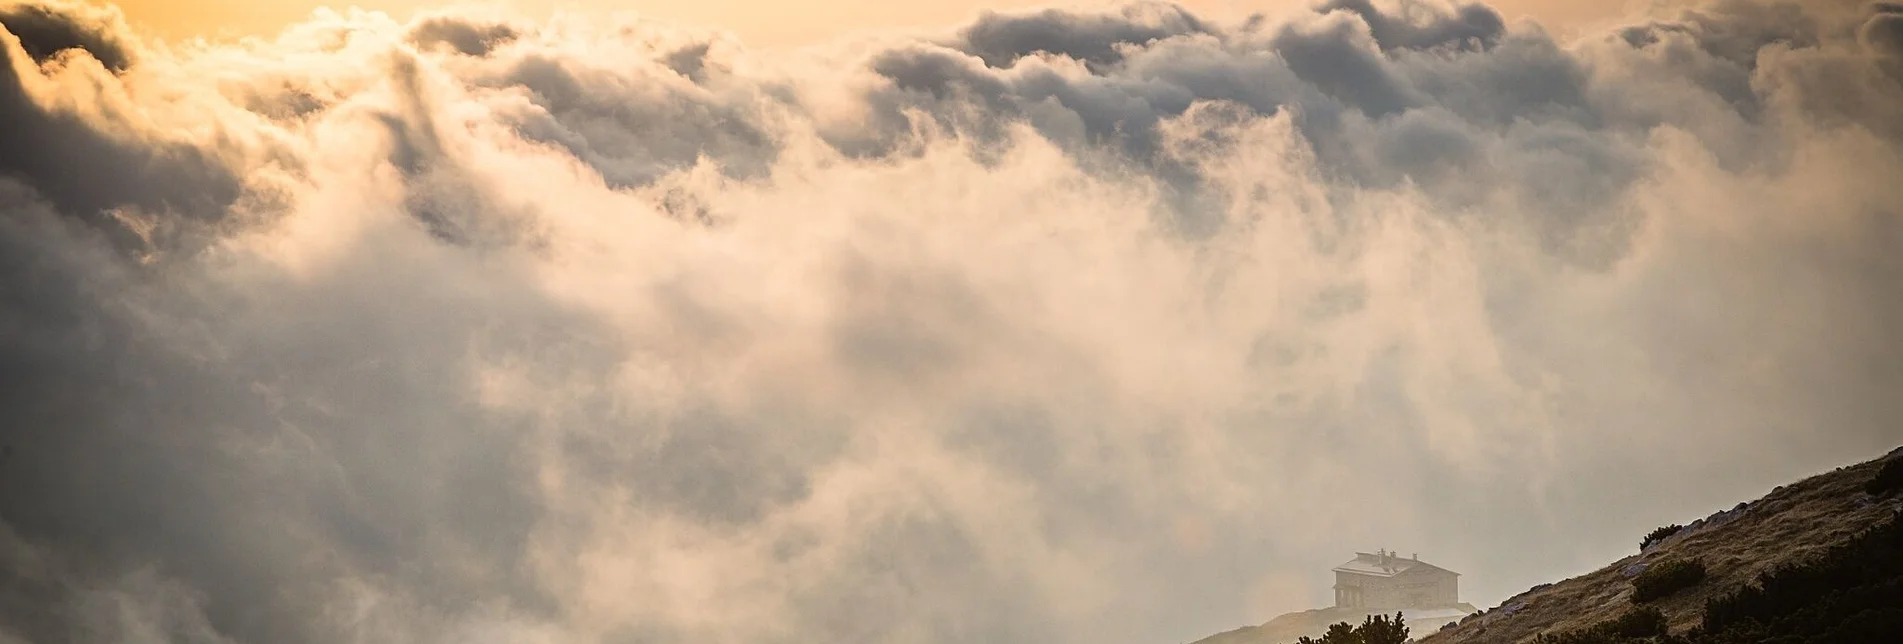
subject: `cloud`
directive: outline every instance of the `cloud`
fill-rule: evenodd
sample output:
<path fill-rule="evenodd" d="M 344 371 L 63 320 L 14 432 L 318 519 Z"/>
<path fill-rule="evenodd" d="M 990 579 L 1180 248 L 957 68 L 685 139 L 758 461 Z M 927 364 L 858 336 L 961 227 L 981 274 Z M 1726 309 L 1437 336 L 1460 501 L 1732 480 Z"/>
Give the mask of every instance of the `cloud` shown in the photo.
<path fill-rule="evenodd" d="M 513 42 L 519 35 L 515 29 L 506 24 L 496 23 L 483 24 L 464 20 L 454 15 L 426 17 L 417 21 L 408 29 L 408 40 L 415 45 L 425 48 L 445 46 L 467 56 L 486 56 L 497 47 Z"/>
<path fill-rule="evenodd" d="M 1875 9 L 1859 30 L 1859 39 L 1867 48 L 1893 56 L 1903 51 L 1903 6 L 1887 3 L 1878 3 L 1872 6 Z"/>
<path fill-rule="evenodd" d="M 237 197 L 239 180 L 221 158 L 221 150 L 193 145 L 157 131 L 141 131 L 110 122 L 113 111 L 135 109 L 124 89 L 102 65 L 122 68 L 128 61 L 119 36 L 90 33 L 93 23 L 63 22 L 70 14 L 27 6 L 0 18 L 0 66 L 0 117 L 10 122 L 15 133 L 0 154 L 0 172 L 25 181 L 66 213 L 105 226 L 114 226 L 109 211 L 129 207 L 214 218 Z M 70 46 L 83 48 L 104 60 L 81 57 L 50 60 L 51 52 Z M 65 72 L 58 83 L 41 75 L 39 61 Z M 63 94 L 87 83 L 99 83 L 91 96 Z M 133 244 L 134 231 L 126 231 L 122 243 Z"/>
<path fill-rule="evenodd" d="M 1009 14 L 985 12 L 971 25 L 960 30 L 958 50 L 978 57 L 991 67 L 1006 67 L 1026 56 L 1042 53 L 1059 55 L 1098 66 L 1113 65 L 1124 57 L 1122 50 L 1143 47 L 1158 40 L 1190 34 L 1207 34 L 1216 31 L 1213 27 L 1180 6 L 1159 2 L 1125 4 L 1116 14 L 1098 14 L 1049 9 L 1033 13 Z"/>
<path fill-rule="evenodd" d="M 23 50 L 36 62 L 44 63 L 65 51 L 78 50 L 90 56 L 112 71 L 123 71 L 132 64 L 131 46 L 125 39 L 127 30 L 122 17 L 116 8 L 73 5 L 51 5 L 21 3 L 11 4 L 0 10 L 0 24 L 17 37 Z"/>
<path fill-rule="evenodd" d="M 1405 49 L 1418 50 L 1445 47 L 1460 49 L 1483 49 L 1495 45 L 1506 32 L 1505 21 L 1498 12 L 1483 4 L 1467 4 L 1444 8 L 1425 2 L 1401 2 L 1402 15 L 1392 16 L 1379 9 L 1369 0 L 1334 0 L 1319 8 L 1324 11 L 1341 10 L 1355 14 L 1367 24 L 1373 37 L 1383 50 Z M 1426 22 L 1416 23 L 1405 13 L 1427 13 Z"/>
<path fill-rule="evenodd" d="M 1627 552 L 1634 535 L 1897 444 L 1903 303 L 1897 296 L 1903 88 L 1887 35 L 1896 7 L 1718 3 L 1565 40 L 1476 4 L 1337 2 L 1230 25 L 1166 4 L 985 14 L 935 37 L 888 35 L 769 55 L 713 30 L 576 13 L 540 21 L 443 11 L 403 25 L 377 13 L 323 11 L 272 40 L 184 47 L 150 44 L 107 11 L 24 3 L 2 10 L 0 117 L 19 126 L 0 148 L 0 639 L 81 641 L 1180 642 L 1327 600 L 1321 571 L 1353 543 L 1409 551 L 1467 574 L 1468 600 L 1485 603 Z"/>

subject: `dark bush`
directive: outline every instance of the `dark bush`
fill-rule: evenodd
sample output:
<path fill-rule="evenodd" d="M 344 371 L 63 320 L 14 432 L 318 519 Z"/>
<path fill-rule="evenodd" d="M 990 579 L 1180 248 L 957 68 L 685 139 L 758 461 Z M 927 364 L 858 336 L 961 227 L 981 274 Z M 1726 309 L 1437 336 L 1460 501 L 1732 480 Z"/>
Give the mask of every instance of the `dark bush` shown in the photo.
<path fill-rule="evenodd" d="M 1694 642 L 1716 644 L 1740 644 L 1772 641 L 1799 644 L 1820 644 L 1903 641 L 1903 525 L 1893 518 L 1810 561 L 1785 565 L 1759 575 L 1757 583 L 1708 601 Z"/>
<path fill-rule="evenodd" d="M 1667 619 L 1656 607 L 1643 606 L 1632 608 L 1618 617 L 1601 624 L 1612 634 L 1630 638 L 1645 637 L 1665 634 L 1667 630 Z"/>
<path fill-rule="evenodd" d="M 1657 528 L 1645 536 L 1641 543 L 1641 550 L 1652 546 L 1677 533 L 1682 530 L 1684 526 L 1677 524 L 1673 524 Z"/>
<path fill-rule="evenodd" d="M 1543 633 L 1536 636 L 1533 640 L 1533 644 L 1626 644 L 1630 639 L 1616 636 L 1594 629 L 1577 629 L 1554 634 L 1550 633 Z"/>
<path fill-rule="evenodd" d="M 1403 644 L 1408 641 L 1409 630 L 1405 625 L 1401 613 L 1397 612 L 1392 618 L 1382 615 L 1374 615 L 1367 617 L 1361 625 L 1355 626 L 1342 622 L 1331 625 L 1325 635 L 1319 640 L 1305 636 L 1298 640 L 1298 644 Z"/>
<path fill-rule="evenodd" d="M 1872 495 L 1883 496 L 1903 488 L 1903 457 L 1890 459 L 1866 485 L 1866 491 Z"/>
<path fill-rule="evenodd" d="M 1540 634 L 1534 640 L 1534 644 L 1621 644 L 1662 641 L 1655 638 L 1667 635 L 1667 619 L 1657 608 L 1648 606 L 1632 608 L 1617 617 L 1597 623 L 1589 627 L 1553 634 Z"/>
<path fill-rule="evenodd" d="M 1680 590 L 1698 584 L 1707 575 L 1703 564 L 1695 560 L 1673 560 L 1652 565 L 1632 579 L 1634 589 L 1630 599 L 1635 603 L 1642 603 L 1665 597 Z"/>

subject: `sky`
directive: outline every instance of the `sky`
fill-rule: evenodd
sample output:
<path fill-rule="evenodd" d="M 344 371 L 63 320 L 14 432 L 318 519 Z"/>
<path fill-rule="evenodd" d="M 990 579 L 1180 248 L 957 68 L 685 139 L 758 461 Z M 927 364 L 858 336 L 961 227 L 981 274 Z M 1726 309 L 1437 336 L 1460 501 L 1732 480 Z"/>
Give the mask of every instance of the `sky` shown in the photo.
<path fill-rule="evenodd" d="M 1704 517 L 1805 475 L 1875 457 L 1903 440 L 1903 85 L 1903 5 L 1842 0 L 1627 5 L 1609 16 L 1541 15 L 1537 5 L 1335 0 L 1265 10 L 1145 2 L 975 11 L 976 5 L 931 5 L 912 13 L 748 23 L 709 2 L 637 13 L 468 6 L 247 16 L 208 9 L 167 27 L 141 7 L 36 0 L 0 4 L 0 483 L 0 642 L 583 642 L 1180 643 L 1330 601 L 1330 566 L 1383 547 L 1460 572 L 1462 598 L 1479 606 L 1628 555 L 1652 527 Z"/>
<path fill-rule="evenodd" d="M 1040 0 L 921 0 L 913 2 L 846 0 L 827 2 L 764 2 L 757 0 L 565 0 L 529 2 L 506 0 L 448 3 L 431 0 L 367 0 L 360 2 L 327 2 L 323 0 L 279 0 L 267 3 L 248 0 L 124 0 L 117 3 L 131 23 L 150 34 L 172 39 L 209 38 L 272 34 L 324 7 L 384 12 L 400 20 L 447 5 L 527 14 L 628 12 L 654 18 L 726 30 L 751 46 L 782 47 L 816 44 L 844 36 L 878 30 L 938 28 L 968 20 L 979 12 L 1033 8 L 1049 4 Z M 1635 9 L 1667 4 L 1668 0 L 1641 2 L 1577 2 L 1569 0 L 1503 0 L 1492 5 L 1509 19 L 1532 18 L 1559 29 L 1613 19 Z M 1234 18 L 1261 11 L 1281 11 L 1306 9 L 1306 3 L 1275 0 L 1190 0 L 1181 4 L 1205 14 Z M 1095 2 L 1096 6 L 1113 6 L 1115 2 Z M 1091 6 L 1088 0 L 1070 6 Z"/>

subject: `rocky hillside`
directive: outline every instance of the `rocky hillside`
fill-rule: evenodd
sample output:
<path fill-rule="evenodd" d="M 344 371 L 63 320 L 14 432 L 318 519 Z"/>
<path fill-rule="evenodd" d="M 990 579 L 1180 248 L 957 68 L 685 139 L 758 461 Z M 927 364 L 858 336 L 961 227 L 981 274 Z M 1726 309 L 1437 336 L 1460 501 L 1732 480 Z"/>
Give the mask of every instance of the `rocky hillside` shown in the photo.
<path fill-rule="evenodd" d="M 1865 492 L 1865 487 L 1886 463 L 1903 458 L 1902 447 L 1877 460 L 1845 467 L 1773 489 L 1767 496 L 1702 518 L 1628 556 L 1591 573 L 1527 590 L 1488 610 L 1472 614 L 1436 632 L 1422 624 L 1409 624 L 1420 644 L 1504 644 L 1529 642 L 1539 635 L 1582 630 L 1618 617 L 1633 608 L 1633 578 L 1664 562 L 1699 562 L 1707 572 L 1700 582 L 1646 603 L 1663 613 L 1670 632 L 1680 633 L 1700 623 L 1707 600 L 1733 591 L 1757 580 L 1759 574 L 1784 564 L 1808 561 L 1903 512 L 1903 493 L 1877 497 Z M 1337 615 L 1328 609 L 1285 615 L 1263 625 L 1240 628 L 1202 640 L 1194 644 L 1283 644 L 1303 635 L 1313 635 L 1334 621 L 1358 622 L 1362 615 Z"/>
<path fill-rule="evenodd" d="M 1633 577 L 1664 561 L 1700 561 L 1708 572 L 1702 582 L 1648 603 L 1664 613 L 1671 631 L 1680 632 L 1700 623 L 1706 600 L 1731 592 L 1757 579 L 1760 573 L 1783 564 L 1811 559 L 1894 516 L 1903 506 L 1903 494 L 1877 498 L 1865 492 L 1865 486 L 1889 460 L 1903 458 L 1903 447 L 1877 460 L 1842 468 L 1779 487 L 1760 499 L 1703 518 L 1644 550 L 1586 575 L 1530 589 L 1438 633 L 1415 633 L 1421 644 L 1513 643 L 1529 641 L 1538 634 L 1580 629 L 1618 616 L 1632 607 Z"/>

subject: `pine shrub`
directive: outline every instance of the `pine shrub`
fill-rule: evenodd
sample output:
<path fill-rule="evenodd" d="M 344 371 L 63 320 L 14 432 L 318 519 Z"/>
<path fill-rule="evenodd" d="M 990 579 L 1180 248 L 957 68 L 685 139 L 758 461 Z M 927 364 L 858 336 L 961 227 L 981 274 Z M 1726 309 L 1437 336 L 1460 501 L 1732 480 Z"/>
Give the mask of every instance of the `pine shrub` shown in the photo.
<path fill-rule="evenodd" d="M 1617 617 L 1597 623 L 1589 627 L 1552 634 L 1541 634 L 1535 637 L 1534 644 L 1626 644 L 1642 642 L 1676 641 L 1657 639 L 1667 637 L 1667 619 L 1656 607 L 1641 606 L 1632 608 Z"/>
<path fill-rule="evenodd" d="M 1891 458 L 1866 485 L 1866 491 L 1872 495 L 1883 496 L 1903 488 L 1903 457 Z"/>
<path fill-rule="evenodd" d="M 1673 524 L 1657 528 L 1645 536 L 1641 543 L 1641 550 L 1649 547 L 1666 539 L 1682 530 L 1684 526 L 1677 524 Z"/>
<path fill-rule="evenodd" d="M 1392 618 L 1384 615 L 1372 615 L 1367 617 L 1361 625 L 1355 626 L 1342 622 L 1331 625 L 1323 637 L 1319 640 L 1305 636 L 1299 639 L 1297 644 L 1403 644 L 1408 641 L 1409 629 L 1406 627 L 1401 613 L 1397 612 Z"/>
<path fill-rule="evenodd" d="M 1634 589 L 1630 599 L 1635 603 L 1642 603 L 1665 597 L 1685 588 L 1693 586 L 1701 582 L 1706 577 L 1706 569 L 1698 560 L 1673 560 L 1652 565 L 1632 579 Z"/>

